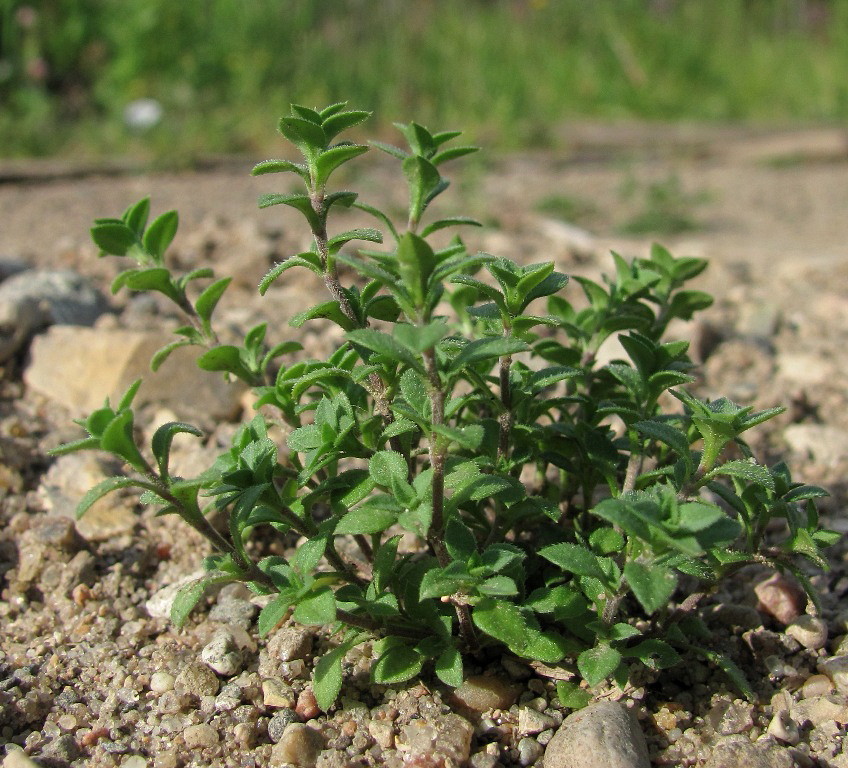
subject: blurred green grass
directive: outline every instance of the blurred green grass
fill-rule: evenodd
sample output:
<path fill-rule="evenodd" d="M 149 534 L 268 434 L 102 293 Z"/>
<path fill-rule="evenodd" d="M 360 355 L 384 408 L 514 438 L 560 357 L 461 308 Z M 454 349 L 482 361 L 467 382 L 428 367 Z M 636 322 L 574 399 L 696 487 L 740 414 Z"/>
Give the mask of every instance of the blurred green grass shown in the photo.
<path fill-rule="evenodd" d="M 480 143 L 503 148 L 557 145 L 557 126 L 570 119 L 708 120 L 791 123 L 843 121 L 848 112 L 848 0 L 41 0 L 30 5 L 19 0 L 0 0 L 0 147 L 6 156 L 63 154 L 78 157 L 126 154 L 186 162 L 213 153 L 260 152 L 273 145 L 273 127 L 291 100 L 316 106 L 347 98 L 357 107 L 376 110 L 379 129 L 388 135 L 391 121 L 413 119 L 437 128 L 461 127 Z M 155 98 L 164 110 L 162 122 L 146 132 L 131 133 L 122 118 L 127 103 L 140 98 Z"/>

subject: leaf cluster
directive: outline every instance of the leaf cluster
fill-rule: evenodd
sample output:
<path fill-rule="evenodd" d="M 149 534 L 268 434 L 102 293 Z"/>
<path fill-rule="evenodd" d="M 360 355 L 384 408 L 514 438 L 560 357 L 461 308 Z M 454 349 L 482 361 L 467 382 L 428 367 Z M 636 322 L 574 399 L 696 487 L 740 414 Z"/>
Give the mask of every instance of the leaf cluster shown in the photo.
<path fill-rule="evenodd" d="M 161 215 L 148 226 L 149 200 L 142 200 L 117 219 L 97 220 L 91 235 L 104 253 L 134 258 L 139 266 L 121 273 L 113 288 L 160 291 L 183 309 L 189 323 L 176 329 L 177 339 L 153 358 L 154 370 L 174 346 L 200 345 L 199 367 L 241 379 L 256 388 L 258 414 L 238 430 L 228 451 L 197 478 L 172 476 L 169 455 L 174 434 L 201 434 L 193 426 L 170 422 L 155 432 L 149 452 L 134 442 L 132 401 L 137 383 L 114 409 L 108 404 L 81 423 L 88 436 L 56 450 L 105 449 L 125 461 L 131 472 L 101 484 L 82 500 L 79 513 L 110 490 L 136 485 L 159 514 L 178 514 L 213 545 L 206 576 L 182 590 L 172 619 L 180 627 L 209 584 L 238 580 L 268 599 L 257 622 L 263 636 L 287 618 L 338 632 L 339 644 L 315 666 L 314 685 L 320 706 L 329 709 L 341 689 L 344 653 L 367 640 L 374 643 L 373 682 L 395 684 L 430 671 L 450 687 L 461 684 L 466 656 L 502 650 L 546 665 L 573 665 L 590 688 L 609 678 L 624 685 L 634 664 L 661 671 L 692 649 L 721 666 L 748 693 L 743 675 L 708 646 L 709 632 L 687 606 L 746 563 L 764 563 L 799 576 L 798 557 L 827 568 L 821 552 L 837 535 L 820 528 L 814 501 L 825 491 L 793 482 L 787 466 L 759 464 L 742 437 L 746 431 L 781 412 L 699 399 L 686 388 L 694 380 L 685 342 L 663 340 L 671 319 L 689 319 L 713 299 L 685 286 L 707 266 L 702 259 L 676 258 L 661 246 L 631 262 L 613 253 L 613 273 L 599 282 L 576 276 L 583 300 L 562 293 L 570 280 L 551 263 L 520 264 L 485 253 L 470 253 L 459 236 L 440 246 L 429 239 L 438 230 L 477 223 L 461 216 L 428 220 L 431 202 L 449 187 L 440 167 L 476 148 L 450 145 L 459 132 L 431 132 L 416 123 L 397 125 L 408 146 L 372 145 L 398 159 L 408 188 L 408 213 L 402 225 L 348 191 L 327 190 L 334 172 L 370 149 L 337 137 L 369 116 L 342 103 L 319 110 L 294 105 L 278 128 L 302 159 L 260 162 L 252 173 L 297 176 L 302 192 L 262 195 L 260 207 L 286 205 L 298 211 L 312 235 L 312 248 L 277 264 L 260 283 L 263 294 L 290 269 L 302 268 L 320 277 L 329 297 L 289 320 L 294 328 L 317 321 L 341 326 L 345 339 L 328 359 L 292 359 L 302 347 L 291 340 L 269 341 L 265 323 L 249 330 L 242 346 L 221 345 L 213 331 L 213 313 L 230 280 L 214 280 L 193 299 L 186 293 L 190 280 L 214 279 L 210 269 L 176 277 L 165 264 L 165 251 L 176 231 L 176 212 Z M 344 210 L 355 206 L 376 219 L 379 229 L 332 229 Z M 620 341 L 623 357 L 598 364 L 598 349 L 612 336 Z M 276 541 L 290 554 L 255 556 L 249 543 Z M 585 703 L 585 691 L 563 683 L 560 694 L 569 707 Z M 285 445 L 268 435 L 271 417 L 288 428 Z M 213 511 L 229 523 L 223 534 L 208 522 Z M 404 534 L 419 541 L 416 552 L 399 546 Z M 353 241 L 384 245 L 381 249 L 350 250 Z M 341 282 L 339 263 L 355 276 L 350 285 Z M 678 400 L 677 409 L 663 408 L 668 392 Z M 783 537 L 773 535 L 776 519 L 784 521 Z"/>

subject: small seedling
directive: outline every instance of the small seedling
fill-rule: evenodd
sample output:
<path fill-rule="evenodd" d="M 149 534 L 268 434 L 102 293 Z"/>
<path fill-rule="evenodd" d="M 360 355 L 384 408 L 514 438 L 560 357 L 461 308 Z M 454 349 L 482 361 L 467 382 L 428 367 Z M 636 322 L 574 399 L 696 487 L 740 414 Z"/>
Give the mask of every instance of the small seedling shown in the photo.
<path fill-rule="evenodd" d="M 287 206 L 299 212 L 312 235 L 312 247 L 274 266 L 258 286 L 263 295 L 292 269 L 311 271 L 326 286 L 327 298 L 289 320 L 294 329 L 313 322 L 338 324 L 345 339 L 328 359 L 290 359 L 301 346 L 263 323 L 251 329 L 239 345 L 220 344 L 214 329 L 215 308 L 231 282 L 204 268 L 176 276 L 165 258 L 179 221 L 174 210 L 149 221 L 149 199 L 133 204 L 120 218 L 96 220 L 91 236 L 101 251 L 136 263 L 117 277 L 112 290 L 159 291 L 186 315 L 173 341 L 153 357 L 156 370 L 176 347 L 195 346 L 200 368 L 253 386 L 261 412 L 238 430 L 228 451 L 198 477 L 176 477 L 168 458 L 177 433 L 202 436 L 192 424 L 168 423 L 156 429 L 149 449 L 136 443 L 132 403 L 140 382 L 80 423 L 88 435 L 53 452 L 100 449 L 125 461 L 127 472 L 98 484 L 79 504 L 79 516 L 110 490 L 134 486 L 158 515 L 176 514 L 207 538 L 214 551 L 203 561 L 207 575 L 181 590 L 171 616 L 179 628 L 210 585 L 238 581 L 268 599 L 257 621 L 262 636 L 286 620 L 329 627 L 338 644 L 314 666 L 313 687 L 321 708 L 330 709 L 343 686 L 343 656 L 356 645 L 373 640 L 373 682 L 394 685 L 425 674 L 458 687 L 468 656 L 508 651 L 529 661 L 573 665 L 590 688 L 609 678 L 624 685 L 634 665 L 659 670 L 676 664 L 692 648 L 723 667 L 746 694 L 751 690 L 733 662 L 708 648 L 709 634 L 695 612 L 701 598 L 720 581 L 750 562 L 793 573 L 809 589 L 797 558 L 828 567 L 819 550 L 839 537 L 820 528 L 814 501 L 826 492 L 793 481 L 786 466 L 759 464 L 744 441 L 745 432 L 781 412 L 700 400 L 686 389 L 693 381 L 686 342 L 662 340 L 671 319 L 689 319 L 713 299 L 684 286 L 707 266 L 700 258 L 675 258 L 661 246 L 630 262 L 613 253 L 611 274 L 599 284 L 581 276 L 573 279 L 588 301 L 576 309 L 569 298 L 569 278 L 549 263 L 523 264 L 468 250 L 459 236 L 439 247 L 429 239 L 435 232 L 478 224 L 462 216 L 430 218 L 430 204 L 448 188 L 444 166 L 477 148 L 455 144 L 456 131 L 432 132 L 415 123 L 397 125 L 408 146 L 370 144 L 396 158 L 408 186 L 408 207 L 401 223 L 331 183 L 336 171 L 371 148 L 337 138 L 370 116 L 337 103 L 319 111 L 295 105 L 278 127 L 302 157 L 261 162 L 253 175 L 294 175 L 302 191 L 262 195 L 259 207 Z M 372 216 L 377 228 L 340 229 L 341 212 L 352 207 Z M 625 355 L 604 365 L 596 361 L 600 346 L 617 335 Z M 254 557 L 250 539 L 279 540 L 281 554 Z M 269 437 L 267 412 L 290 430 L 284 447 Z M 568 707 L 586 704 L 586 693 L 563 683 L 560 693 Z M 419 551 L 398 548 L 404 534 L 417 538 Z M 209 522 L 211 512 L 228 521 L 225 533 Z M 355 279 L 343 284 L 339 266 Z"/>

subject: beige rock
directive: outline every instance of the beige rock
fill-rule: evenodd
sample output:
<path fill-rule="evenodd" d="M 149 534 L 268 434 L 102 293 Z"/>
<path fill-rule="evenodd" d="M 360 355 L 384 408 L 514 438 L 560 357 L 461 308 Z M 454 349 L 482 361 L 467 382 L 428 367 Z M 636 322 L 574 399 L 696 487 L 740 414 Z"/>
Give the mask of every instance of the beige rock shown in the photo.
<path fill-rule="evenodd" d="M 828 658 L 819 662 L 818 667 L 819 671 L 828 676 L 840 694 L 848 695 L 848 655 L 841 655 Z"/>
<path fill-rule="evenodd" d="M 219 736 L 216 730 L 210 724 L 202 723 L 187 727 L 183 732 L 183 737 L 188 748 L 193 749 L 201 749 L 213 746 L 217 744 L 219 740 Z"/>
<path fill-rule="evenodd" d="M 518 694 L 516 688 L 501 678 L 490 676 L 470 676 L 459 687 L 454 690 L 451 698 L 455 704 L 476 712 L 483 712 L 494 709 L 507 709 L 516 701 Z"/>
<path fill-rule="evenodd" d="M 848 435 L 845 430 L 837 426 L 817 424 L 804 424 L 791 424 L 784 430 L 784 439 L 794 453 L 804 457 L 811 457 L 819 464 L 826 467 L 837 467 L 841 462 L 848 461 Z"/>
<path fill-rule="evenodd" d="M 323 738 L 319 732 L 302 723 L 291 723 L 286 727 L 280 740 L 273 748 L 269 765 L 273 767 L 289 764 L 302 768 L 312 768 L 316 764 L 318 756 L 323 747 Z"/>
<path fill-rule="evenodd" d="M 568 716 L 549 743 L 545 753 L 545 768 L 629 768 L 649 768 L 650 761 L 644 736 L 633 713 L 618 702 L 604 701 L 591 705 Z"/>
<path fill-rule="evenodd" d="M 262 681 L 263 702 L 266 707 L 273 708 L 293 708 L 296 702 L 296 695 L 291 687 L 281 680 L 274 678 Z"/>
<path fill-rule="evenodd" d="M 239 412 L 243 387 L 225 382 L 222 375 L 201 371 L 195 364 L 199 349 L 191 347 L 178 348 L 155 374 L 149 368 L 150 359 L 157 350 L 175 338 L 167 333 L 61 326 L 53 326 L 44 334 L 36 338 L 31 348 L 31 360 L 24 373 L 24 379 L 28 386 L 67 408 L 75 415 L 85 415 L 102 406 L 107 395 L 114 404 L 134 380 L 143 377 L 144 383 L 133 404 L 155 403 L 169 407 L 181 418 L 189 419 L 198 415 L 218 419 L 230 419 Z"/>
<path fill-rule="evenodd" d="M 848 705 L 844 702 L 844 697 L 829 695 L 805 699 L 792 705 L 790 709 L 790 715 L 794 721 L 801 725 L 807 722 L 815 726 L 828 721 L 834 721 L 841 724 L 848 724 Z"/>
<path fill-rule="evenodd" d="M 769 614 L 783 624 L 789 624 L 801 614 L 806 602 L 806 596 L 802 588 L 794 581 L 779 573 L 776 573 L 755 586 L 755 593 L 759 601 L 758 609 Z"/>
<path fill-rule="evenodd" d="M 49 469 L 39 488 L 39 493 L 47 510 L 55 514 L 73 518 L 79 501 L 88 491 L 107 478 L 119 473 L 119 466 L 110 467 L 94 454 L 87 451 L 60 456 Z M 138 520 L 134 500 L 117 492 L 108 494 L 94 503 L 82 517 L 75 522 L 76 529 L 80 536 L 88 541 L 101 541 L 132 531 Z"/>
<path fill-rule="evenodd" d="M 405 762 L 422 768 L 431 766 L 442 766 L 451 761 L 456 765 L 464 765 L 469 758 L 473 727 L 467 720 L 459 715 L 451 713 L 433 722 L 426 720 L 414 720 L 402 730 L 402 741 L 397 744 L 398 748 L 406 753 Z"/>
<path fill-rule="evenodd" d="M 32 759 L 22 750 L 18 748 L 12 748 L 6 755 L 2 763 L 2 768 L 41 768 L 41 764 Z"/>
<path fill-rule="evenodd" d="M 189 664 L 180 671 L 175 680 L 174 689 L 178 692 L 193 694 L 199 697 L 206 696 L 214 696 L 218 691 L 220 682 L 214 671 L 204 664 L 195 662 Z"/>
<path fill-rule="evenodd" d="M 827 623 L 819 617 L 808 615 L 802 615 L 793 621 L 785 630 L 786 634 L 798 641 L 804 647 L 810 650 L 816 650 L 822 648 L 826 645 L 828 637 Z"/>

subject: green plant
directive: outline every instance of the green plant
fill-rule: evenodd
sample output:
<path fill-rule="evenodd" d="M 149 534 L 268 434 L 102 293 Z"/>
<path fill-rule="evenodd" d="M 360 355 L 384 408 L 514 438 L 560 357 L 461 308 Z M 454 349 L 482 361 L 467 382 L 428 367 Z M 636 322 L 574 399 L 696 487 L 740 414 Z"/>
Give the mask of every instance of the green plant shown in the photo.
<path fill-rule="evenodd" d="M 180 591 L 171 616 L 180 627 L 209 585 L 236 580 L 271 598 L 257 620 L 262 636 L 286 619 L 333 628 L 340 641 L 314 668 L 314 691 L 322 708 L 330 708 L 342 686 L 342 658 L 352 646 L 374 639 L 373 681 L 399 683 L 423 673 L 426 665 L 449 687 L 462 683 L 464 655 L 505 648 L 520 657 L 553 665 L 571 659 L 590 687 L 610 677 L 622 684 L 634 663 L 657 670 L 673 665 L 706 631 L 694 611 L 709 588 L 743 565 L 754 562 L 793 572 L 809 587 L 795 561 L 798 554 L 826 568 L 818 549 L 838 536 L 820 529 L 813 501 L 825 491 L 793 482 L 786 467 L 757 464 L 742 434 L 781 410 L 756 412 L 724 400 L 703 402 L 682 388 L 692 381 L 685 343 L 661 341 L 670 319 L 689 317 L 712 302 L 708 295 L 682 287 L 707 266 L 703 259 L 675 258 L 661 247 L 630 263 L 613 253 L 615 273 L 602 284 L 575 277 L 589 304 L 580 310 L 559 294 L 569 280 L 549 263 L 521 265 L 483 253 L 469 253 L 459 237 L 438 248 L 427 240 L 434 232 L 475 222 L 461 216 L 429 219 L 430 203 L 448 187 L 441 167 L 476 148 L 450 145 L 458 132 L 432 133 L 416 123 L 397 125 L 409 148 L 372 143 L 399 161 L 409 189 L 408 213 L 402 226 L 352 193 L 327 188 L 335 170 L 369 149 L 336 137 L 369 116 L 338 103 L 320 111 L 294 106 L 278 127 L 303 160 L 270 160 L 255 166 L 253 174 L 289 173 L 299 178 L 303 192 L 261 196 L 260 207 L 289 206 L 301 213 L 313 235 L 312 248 L 275 265 L 258 286 L 263 294 L 290 269 L 307 269 L 323 282 L 330 297 L 290 320 L 295 328 L 312 321 L 336 323 L 346 338 L 330 359 L 286 362 L 299 343 L 266 341 L 266 324 L 251 329 L 240 346 L 219 344 L 211 320 L 229 277 L 192 292 L 195 281 L 213 279 L 207 268 L 176 277 L 165 264 L 165 254 L 177 228 L 177 212 L 164 213 L 148 225 L 149 200 L 132 205 L 119 219 L 97 219 L 91 233 L 102 253 L 132 258 L 139 265 L 120 274 L 112 289 L 157 290 L 176 302 L 189 320 L 151 363 L 156 369 L 177 346 L 199 346 L 198 366 L 247 382 L 288 431 L 287 451 L 270 439 L 263 414 L 240 427 L 229 450 L 198 478 L 174 477 L 168 455 L 174 434 L 201 434 L 191 424 L 167 423 L 155 431 L 149 453 L 134 441 L 132 401 L 140 383 L 81 422 L 88 436 L 53 453 L 95 448 L 119 456 L 132 471 L 99 484 L 81 501 L 78 514 L 114 488 L 137 487 L 158 515 L 177 514 L 207 538 L 216 551 L 204 560 L 207 575 Z M 383 229 L 330 229 L 347 207 L 369 213 Z M 617 335 L 627 356 L 601 366 L 595 361 L 600 345 Z M 257 546 L 274 539 L 291 548 L 294 533 L 305 541 L 288 555 L 254 555 Z M 710 650 L 700 650 L 726 668 L 745 691 L 748 684 L 730 661 Z M 402 533 L 417 537 L 421 549 L 411 554 L 398 551 Z M 227 534 L 213 527 L 206 516 L 215 509 L 228 520 Z M 352 241 L 380 243 L 387 236 L 384 249 L 347 250 Z M 776 517 L 788 524 L 782 540 L 767 533 Z M 563 701 L 585 702 L 585 694 L 562 685 Z M 682 406 L 666 413 L 659 404 L 668 391 Z M 340 282 L 339 264 L 357 276 L 350 286 Z M 731 443 L 743 458 L 724 458 Z M 546 315 L 531 309 L 547 300 Z"/>

